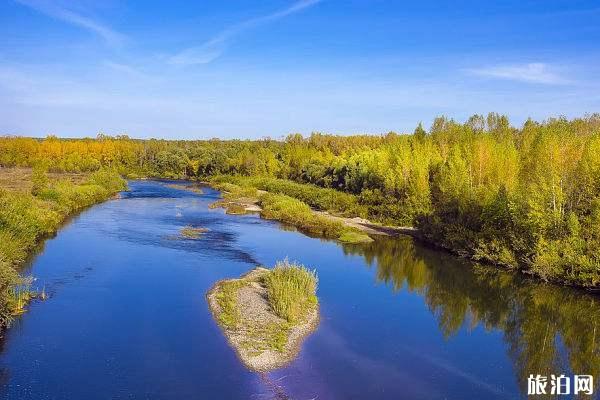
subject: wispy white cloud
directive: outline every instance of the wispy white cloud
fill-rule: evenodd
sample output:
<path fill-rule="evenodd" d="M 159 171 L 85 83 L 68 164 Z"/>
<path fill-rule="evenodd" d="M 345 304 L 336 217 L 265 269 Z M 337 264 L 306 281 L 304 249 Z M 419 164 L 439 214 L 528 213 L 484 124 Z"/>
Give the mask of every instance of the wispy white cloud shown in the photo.
<path fill-rule="evenodd" d="M 544 63 L 526 63 L 528 64 L 499 65 L 465 70 L 470 74 L 485 77 L 508 80 L 532 83 L 554 85 L 561 85 L 570 83 L 570 81 L 564 77 L 557 71 L 549 65 Z"/>
<path fill-rule="evenodd" d="M 206 64 L 211 62 L 219 57 L 226 49 L 230 41 L 235 37 L 248 30 L 270 22 L 278 20 L 320 3 L 323 0 L 301 0 L 286 8 L 267 15 L 261 16 L 247 20 L 232 26 L 226 29 L 207 41 L 197 46 L 188 48 L 168 58 L 168 63 L 176 65 L 183 65 Z"/>
<path fill-rule="evenodd" d="M 120 45 L 125 41 L 125 37 L 122 33 L 117 32 L 97 21 L 91 18 L 79 14 L 59 5 L 56 1 L 46 0 L 15 0 L 16 2 L 53 18 L 87 30 L 99 36 L 111 45 Z"/>
<path fill-rule="evenodd" d="M 124 73 L 129 75 L 133 75 L 137 76 L 141 74 L 138 70 L 128 65 L 120 63 L 110 61 L 106 61 L 105 60 L 104 65 L 116 71 Z"/>

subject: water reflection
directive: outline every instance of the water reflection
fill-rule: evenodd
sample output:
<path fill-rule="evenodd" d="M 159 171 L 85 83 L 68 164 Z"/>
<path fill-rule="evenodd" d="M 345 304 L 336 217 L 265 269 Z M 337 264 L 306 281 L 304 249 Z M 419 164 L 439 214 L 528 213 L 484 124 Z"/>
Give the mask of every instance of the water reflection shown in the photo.
<path fill-rule="evenodd" d="M 421 295 L 431 311 L 436 317 L 440 330 L 448 340 L 462 328 L 472 329 L 480 325 L 489 330 L 497 330 L 502 332 L 508 355 L 514 364 L 516 376 L 522 391 L 526 393 L 526 377 L 532 374 L 550 375 L 563 373 L 567 375 L 580 374 L 594 375 L 597 392 L 600 375 L 600 333 L 598 327 L 600 319 L 600 302 L 597 296 L 566 288 L 530 281 L 522 276 L 456 259 L 448 255 L 415 245 L 410 237 L 400 239 L 384 238 L 365 245 L 344 245 L 345 254 L 361 255 L 371 268 L 376 268 L 376 280 L 390 286 L 393 291 L 407 290 Z"/>
<path fill-rule="evenodd" d="M 131 191 L 118 200 L 106 202 L 77 216 L 37 255 L 30 271 L 52 296 L 50 301 L 34 305 L 0 340 L 0 398 L 36 399 L 41 398 L 191 398 L 278 399 L 417 398 L 422 399 L 517 398 L 516 381 L 525 393 L 525 378 L 530 374 L 591 374 L 600 379 L 600 357 L 596 326 L 600 307 L 598 298 L 579 291 L 536 283 L 517 275 L 461 261 L 445 253 L 416 244 L 409 238 L 382 238 L 368 245 L 338 247 L 337 243 L 284 231 L 290 228 L 252 216 L 232 216 L 207 207 L 219 194 L 207 188 L 202 195 L 167 187 L 161 182 L 130 182 Z M 306 340 L 299 358 L 288 367 L 262 376 L 247 371 L 230 348 L 207 308 L 203 294 L 218 280 L 240 275 L 257 264 L 271 265 L 285 255 L 318 269 L 323 318 L 317 331 Z M 201 240 L 188 240 L 180 237 L 180 230 L 189 225 L 209 228 Z"/>

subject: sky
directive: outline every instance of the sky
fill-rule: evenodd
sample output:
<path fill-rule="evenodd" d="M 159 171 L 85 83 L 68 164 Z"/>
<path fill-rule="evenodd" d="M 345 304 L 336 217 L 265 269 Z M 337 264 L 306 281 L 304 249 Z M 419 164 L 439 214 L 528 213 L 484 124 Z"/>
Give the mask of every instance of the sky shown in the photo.
<path fill-rule="evenodd" d="M 92 0 L 2 0 L 0 10 L 0 135 L 92 137 L 99 133 L 145 138 L 278 138 L 290 133 L 375 134 L 390 132 L 412 132 L 420 121 L 427 127 L 440 114 L 462 122 L 472 114 L 504 113 L 517 127 L 530 117 L 537 120 L 561 116 L 572 118 L 600 111 L 600 2 L 572 0 L 451 1 L 315 0 L 142 1 Z"/>

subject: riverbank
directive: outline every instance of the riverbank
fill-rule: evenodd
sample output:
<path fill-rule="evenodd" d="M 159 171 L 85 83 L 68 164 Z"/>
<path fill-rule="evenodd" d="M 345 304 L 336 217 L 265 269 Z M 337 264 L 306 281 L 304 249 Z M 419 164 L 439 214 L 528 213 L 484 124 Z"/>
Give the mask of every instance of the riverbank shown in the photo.
<path fill-rule="evenodd" d="M 363 226 L 346 224 L 342 221 L 319 213 L 312 209 L 309 205 L 298 199 L 287 195 L 271 193 L 251 187 L 246 187 L 230 183 L 213 183 L 212 186 L 221 191 L 224 198 L 212 204 L 211 208 L 220 207 L 225 209 L 227 214 L 243 214 L 247 212 L 259 212 L 262 218 L 276 220 L 293 226 L 306 233 L 340 241 L 346 243 L 367 243 L 373 240 L 367 233 L 369 229 L 374 232 L 374 229 Z"/>
<path fill-rule="evenodd" d="M 0 168 L 0 327 L 9 326 L 14 316 L 23 313 L 28 301 L 37 296 L 31 285 L 31 279 L 20 275 L 18 269 L 35 247 L 43 240 L 57 231 L 65 219 L 84 208 L 108 199 L 126 188 L 126 182 L 116 173 L 106 170 L 102 170 L 89 174 L 69 174 L 47 173 L 44 169 Z"/>
<path fill-rule="evenodd" d="M 390 236 L 394 237 L 400 235 L 406 235 L 419 238 L 419 230 L 413 227 L 407 227 L 389 226 L 376 223 L 364 218 L 358 217 L 342 217 L 330 214 L 330 213 L 322 211 L 314 211 L 316 213 L 334 221 L 338 221 L 346 226 L 359 230 L 370 235 L 377 235 Z"/>
<path fill-rule="evenodd" d="M 239 278 L 219 281 L 211 289 L 206 296 L 211 311 L 215 319 L 221 327 L 225 336 L 238 355 L 240 359 L 250 370 L 264 372 L 280 368 L 288 364 L 298 355 L 303 340 L 316 329 L 319 319 L 318 302 L 315 295 L 317 281 L 315 275 L 301 266 L 286 261 L 277 263 L 273 270 L 257 267 Z"/>
<path fill-rule="evenodd" d="M 462 258 L 509 270 L 517 271 L 545 282 L 593 291 L 600 290 L 597 276 L 600 270 L 596 262 L 589 260 L 585 262 L 585 269 L 568 265 L 564 272 L 556 267 L 556 260 L 563 258 L 572 259 L 573 266 L 581 264 L 583 259 L 576 258 L 572 252 L 568 251 L 569 244 L 563 246 L 561 241 L 541 241 L 544 252 L 537 251 L 538 257 L 520 259 L 509 247 L 518 244 L 522 246 L 528 245 L 534 239 L 522 233 L 512 236 L 509 241 L 499 241 L 493 238 L 496 234 L 489 230 L 498 230 L 493 225 L 494 218 L 485 222 L 480 233 L 475 232 L 459 224 L 447 224 L 433 214 L 426 214 L 416 219 L 414 227 L 389 226 L 376 218 L 372 219 L 364 216 L 370 214 L 367 207 L 361 204 L 359 196 L 338 192 L 334 190 L 275 178 L 232 176 L 219 175 L 211 178 L 209 183 L 219 188 L 222 185 L 236 185 L 248 190 L 267 190 L 272 193 L 299 199 L 311 207 L 318 218 L 339 223 L 345 228 L 353 229 L 367 235 L 383 235 L 396 236 L 401 234 L 411 236 L 430 246 L 442 249 Z M 573 219 L 571 228 L 574 236 L 582 226 Z M 520 221 L 514 221 L 506 229 L 513 229 Z M 340 211 L 344 205 L 349 208 L 344 212 Z M 573 236 L 572 241 L 584 244 Z M 497 207 L 506 207 L 502 203 Z"/>

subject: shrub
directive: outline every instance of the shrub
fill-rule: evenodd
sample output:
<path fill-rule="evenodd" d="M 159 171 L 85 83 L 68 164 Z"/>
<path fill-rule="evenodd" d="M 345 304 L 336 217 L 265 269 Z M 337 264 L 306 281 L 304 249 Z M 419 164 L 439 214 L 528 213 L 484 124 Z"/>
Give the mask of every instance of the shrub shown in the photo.
<path fill-rule="evenodd" d="M 93 173 L 88 180 L 88 183 L 93 184 L 100 186 L 109 191 L 114 193 L 125 190 L 127 186 L 126 181 L 116 172 L 112 170 L 108 169 L 102 169 Z"/>
<path fill-rule="evenodd" d="M 250 187 L 295 198 L 318 210 L 329 212 L 344 216 L 354 216 L 367 217 L 367 212 L 366 207 L 360 205 L 356 196 L 338 191 L 334 189 L 329 189 L 323 188 L 309 184 L 302 184 L 287 180 L 265 177 L 222 176 L 212 177 L 211 182 L 215 183 L 218 189 L 222 190 L 231 191 L 224 185 L 231 184 L 243 187 Z"/>
<path fill-rule="evenodd" d="M 276 263 L 270 273 L 266 274 L 264 278 L 264 283 L 267 289 L 268 300 L 271 307 L 276 314 L 289 322 L 295 322 L 303 319 L 317 304 L 316 292 L 318 281 L 316 273 L 297 263 L 290 263 L 287 259 Z"/>
<path fill-rule="evenodd" d="M 31 193 L 35 196 L 48 187 L 49 181 L 46 168 L 41 165 L 37 165 L 39 166 L 34 167 L 32 173 L 32 186 Z"/>
<path fill-rule="evenodd" d="M 304 232 L 316 234 L 329 238 L 338 238 L 346 229 L 342 223 L 314 213 L 309 206 L 301 201 L 285 195 L 267 193 L 260 197 L 260 203 L 263 209 L 260 215 L 267 219 L 275 219 L 293 225 Z"/>

